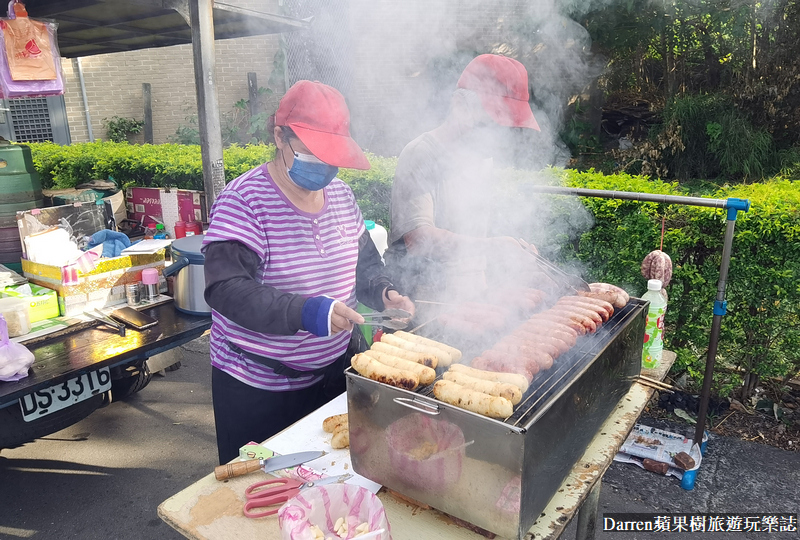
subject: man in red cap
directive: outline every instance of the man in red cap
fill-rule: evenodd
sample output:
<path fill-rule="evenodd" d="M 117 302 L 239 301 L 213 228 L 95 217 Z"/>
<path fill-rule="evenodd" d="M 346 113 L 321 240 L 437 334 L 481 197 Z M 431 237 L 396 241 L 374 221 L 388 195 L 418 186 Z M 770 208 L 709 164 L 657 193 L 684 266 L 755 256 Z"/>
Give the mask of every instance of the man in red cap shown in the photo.
<path fill-rule="evenodd" d="M 450 301 L 480 296 L 486 287 L 485 278 L 487 259 L 527 258 L 519 242 L 509 237 L 488 237 L 488 201 L 490 197 L 492 149 L 511 145 L 511 127 L 540 130 L 530 108 L 527 71 L 520 62 L 504 56 L 485 54 L 477 57 L 468 64 L 459 78 L 448 115 L 442 125 L 410 142 L 400 155 L 392 189 L 390 247 L 385 256 L 396 283 L 413 297 L 424 298 L 443 297 Z"/>
<path fill-rule="evenodd" d="M 345 391 L 344 370 L 354 352 L 358 352 L 360 331 L 353 326 L 365 321 L 355 310 L 357 300 L 374 309 L 399 308 L 414 313 L 413 303 L 392 287 L 350 188 L 336 177 L 339 167 L 369 169 L 369 161 L 349 134 L 349 112 L 341 93 L 319 82 L 300 81 L 286 92 L 275 115 L 276 159 L 249 171 L 228 184 L 213 205 L 210 226 L 204 237 L 205 299 L 212 309 L 211 350 L 213 402 L 220 464 L 237 457 L 240 447 L 252 440 L 263 441 Z"/>

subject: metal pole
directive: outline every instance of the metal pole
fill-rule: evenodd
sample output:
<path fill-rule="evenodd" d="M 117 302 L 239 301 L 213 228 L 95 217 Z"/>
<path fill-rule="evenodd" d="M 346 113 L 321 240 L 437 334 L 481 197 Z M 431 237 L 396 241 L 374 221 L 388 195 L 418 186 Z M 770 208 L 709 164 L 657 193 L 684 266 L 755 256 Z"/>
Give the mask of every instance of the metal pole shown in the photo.
<path fill-rule="evenodd" d="M 697 197 L 681 196 L 605 190 L 601 190 L 540 185 L 526 185 L 525 188 L 532 192 L 591 197 L 620 199 L 668 204 L 675 204 L 726 209 L 730 199 L 714 199 Z"/>
<path fill-rule="evenodd" d="M 204 185 L 207 209 L 209 214 L 214 201 L 225 185 L 222 139 L 218 101 L 215 78 L 215 55 L 213 9 L 213 0 L 189 0 L 195 82 L 197 94 L 198 120 L 200 135 Z"/>
<path fill-rule="evenodd" d="M 87 131 L 89 142 L 94 142 L 93 130 L 87 95 L 80 56 L 75 61 L 77 73 L 78 73 L 84 110 L 87 126 Z"/>
<path fill-rule="evenodd" d="M 713 379 L 713 374 L 718 346 L 719 336 L 721 328 L 722 317 L 726 314 L 726 307 L 725 294 L 728 270 L 729 270 L 737 211 L 733 208 L 728 211 L 728 217 L 724 240 L 717 294 L 714 304 L 710 338 L 703 384 L 694 439 L 694 443 L 702 445 L 708 406 L 710 399 L 710 390 Z"/>

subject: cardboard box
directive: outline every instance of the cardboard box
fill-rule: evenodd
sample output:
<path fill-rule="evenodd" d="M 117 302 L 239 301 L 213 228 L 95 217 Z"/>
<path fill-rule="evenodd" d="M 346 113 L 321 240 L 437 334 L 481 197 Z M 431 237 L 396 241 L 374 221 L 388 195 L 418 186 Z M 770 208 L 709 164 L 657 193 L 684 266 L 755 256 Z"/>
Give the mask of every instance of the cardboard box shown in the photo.
<path fill-rule="evenodd" d="M 148 188 L 134 187 L 126 190 L 126 204 L 129 218 L 141 223 L 146 227 L 150 224 L 163 223 L 167 232 L 171 238 L 175 238 L 174 224 L 178 221 L 194 221 L 207 222 L 205 194 L 200 191 L 159 188 Z"/>
<path fill-rule="evenodd" d="M 22 263 L 24 275 L 31 283 L 52 289 L 57 293 L 60 313 L 63 316 L 72 316 L 89 309 L 108 307 L 126 302 L 125 284 L 141 281 L 141 271 L 146 268 L 156 268 L 160 275 L 165 267 L 165 252 L 162 250 L 154 254 L 135 254 L 100 260 L 93 271 L 85 273 L 65 268 L 36 263 L 23 259 Z"/>
<path fill-rule="evenodd" d="M 32 209 L 22 212 L 18 212 L 16 218 L 24 254 L 27 249 L 25 238 L 53 227 L 65 228 L 65 224 L 69 226 L 70 235 L 80 249 L 84 249 L 87 244 L 87 238 L 99 231 L 107 228 L 110 222 L 111 206 L 101 200 L 96 202 L 77 202 L 73 204 L 53 207 Z"/>
<path fill-rule="evenodd" d="M 59 302 L 56 291 L 31 283 L 27 285 L 11 286 L 0 291 L 0 296 L 23 298 L 29 301 L 29 314 L 30 322 L 32 323 L 60 316 Z M 32 295 L 29 295 L 18 292 L 22 287 L 30 287 Z"/>

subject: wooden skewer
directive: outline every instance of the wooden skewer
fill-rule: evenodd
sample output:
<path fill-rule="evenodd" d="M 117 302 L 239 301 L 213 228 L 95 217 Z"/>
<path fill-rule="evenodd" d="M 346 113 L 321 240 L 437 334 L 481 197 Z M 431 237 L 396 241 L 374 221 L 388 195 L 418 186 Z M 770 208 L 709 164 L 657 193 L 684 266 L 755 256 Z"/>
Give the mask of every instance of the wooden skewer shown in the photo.
<path fill-rule="evenodd" d="M 674 386 L 669 384 L 662 381 L 641 375 L 639 375 L 639 379 L 644 380 L 657 385 L 660 385 L 672 390 L 677 390 L 679 389 Z"/>
<path fill-rule="evenodd" d="M 674 391 L 670 389 L 660 386 L 658 386 L 649 382 L 645 380 L 637 379 L 636 383 L 637 382 L 642 385 L 659 391 L 665 391 L 670 393 L 674 393 Z"/>

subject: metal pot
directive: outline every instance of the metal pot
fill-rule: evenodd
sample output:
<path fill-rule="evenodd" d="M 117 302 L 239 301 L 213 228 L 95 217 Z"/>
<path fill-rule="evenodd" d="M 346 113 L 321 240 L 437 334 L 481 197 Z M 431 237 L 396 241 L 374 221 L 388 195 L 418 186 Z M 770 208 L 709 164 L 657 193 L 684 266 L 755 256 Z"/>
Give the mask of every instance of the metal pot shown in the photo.
<path fill-rule="evenodd" d="M 204 235 L 195 235 L 175 240 L 171 245 L 173 263 L 164 270 L 163 275 L 167 277 L 174 275 L 174 299 L 176 308 L 180 311 L 194 315 L 207 316 L 211 314 L 211 309 L 204 299 L 205 280 L 204 275 L 204 255 L 201 250 Z"/>

